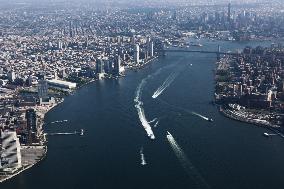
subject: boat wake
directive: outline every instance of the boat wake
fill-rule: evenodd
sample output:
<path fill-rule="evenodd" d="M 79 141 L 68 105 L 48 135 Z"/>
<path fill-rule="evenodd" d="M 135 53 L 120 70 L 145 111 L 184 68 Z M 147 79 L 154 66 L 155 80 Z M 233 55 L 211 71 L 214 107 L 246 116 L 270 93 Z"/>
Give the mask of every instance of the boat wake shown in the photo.
<path fill-rule="evenodd" d="M 163 69 L 168 68 L 175 66 L 175 64 L 171 64 L 171 65 L 166 66 L 158 69 L 157 71 L 152 74 L 149 75 L 141 81 L 136 90 L 135 95 L 134 101 L 136 110 L 137 110 L 138 116 L 141 123 L 147 134 L 150 139 L 155 139 L 155 136 L 153 132 L 150 124 L 145 115 L 143 105 L 142 99 L 142 94 L 143 90 L 149 79 L 150 79 L 159 74 Z M 151 122 L 154 120 L 150 121 Z"/>
<path fill-rule="evenodd" d="M 143 165 L 143 166 L 147 164 L 147 162 L 146 162 L 143 150 L 143 147 L 141 147 L 140 152 L 141 161 L 141 165 Z"/>
<path fill-rule="evenodd" d="M 205 180 L 187 157 L 184 152 L 181 148 L 177 143 L 173 136 L 167 131 L 167 136 L 166 136 L 169 143 L 176 156 L 182 165 L 182 166 L 189 176 L 190 176 L 197 186 L 200 186 L 197 188 L 210 188 L 210 187 Z"/>
<path fill-rule="evenodd" d="M 154 118 L 154 119 L 148 122 L 148 123 L 152 123 L 158 120 L 156 119 L 158 118 Z"/>
<path fill-rule="evenodd" d="M 174 72 L 170 74 L 160 87 L 156 90 L 152 96 L 152 98 L 156 98 L 163 93 L 164 90 L 169 87 L 172 82 L 174 81 L 177 76 L 178 76 L 179 72 Z"/>
<path fill-rule="evenodd" d="M 68 120 L 59 120 L 55 121 L 49 123 L 51 124 L 60 123 L 68 122 Z"/>
<path fill-rule="evenodd" d="M 153 127 L 156 128 L 158 126 L 159 122 L 159 120 L 157 120 L 157 121 L 154 125 Z"/>
<path fill-rule="evenodd" d="M 139 119 L 147 134 L 151 139 L 155 139 L 155 137 L 151 127 L 149 123 L 146 118 L 144 111 L 143 104 L 141 100 L 141 97 L 142 91 L 146 83 L 148 77 L 144 79 L 143 79 L 137 88 L 136 92 L 136 96 L 134 100 L 138 115 Z"/>
<path fill-rule="evenodd" d="M 192 114 L 197 116 L 207 121 L 213 122 L 212 121 L 214 120 L 210 118 L 209 118 L 195 112 L 191 112 Z"/>

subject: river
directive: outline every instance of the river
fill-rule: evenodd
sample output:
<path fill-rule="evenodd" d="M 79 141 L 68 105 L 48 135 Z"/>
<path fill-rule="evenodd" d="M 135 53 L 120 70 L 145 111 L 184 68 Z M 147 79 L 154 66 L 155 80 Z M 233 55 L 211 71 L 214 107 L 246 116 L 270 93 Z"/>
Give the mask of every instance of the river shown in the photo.
<path fill-rule="evenodd" d="M 210 103 L 213 99 L 214 89 L 214 69 L 216 58 L 213 54 L 185 53 L 168 53 L 167 56 L 158 59 L 137 72 L 127 71 L 126 77 L 115 80 L 100 80 L 85 86 L 66 98 L 64 102 L 52 110 L 46 115 L 45 122 L 51 122 L 57 120 L 69 120 L 65 123 L 53 124 L 46 126 L 45 131 L 49 133 L 60 132 L 70 132 L 81 129 L 85 130 L 85 136 L 49 136 L 48 151 L 47 158 L 31 169 L 2 184 L 0 189 L 61 189 L 65 188 L 72 189 L 90 188 L 103 189 L 121 188 L 126 189 L 159 189 L 207 188 L 218 189 L 238 189 L 265 188 L 282 189 L 284 184 L 283 176 L 284 168 L 282 163 L 284 159 L 284 140 L 278 136 L 267 138 L 262 136 L 266 129 L 228 119 L 221 115 L 215 106 Z M 134 100 L 137 88 L 143 79 L 149 76 L 141 92 L 141 100 L 146 119 L 150 121 L 157 117 L 151 125 L 156 139 L 150 140 L 140 122 Z M 256 46 L 260 44 L 267 45 L 271 42 L 252 42 L 248 43 L 226 42 L 220 42 L 223 51 L 240 49 L 248 45 Z M 204 40 L 202 49 L 211 50 L 217 49 L 217 42 Z M 213 119 L 213 123 L 191 114 L 192 111 Z M 166 87 L 155 100 L 152 95 L 162 85 Z M 168 80 L 172 83 L 163 85 L 166 79 L 174 72 L 174 78 Z M 173 137 L 166 139 L 167 130 L 171 133 Z M 141 151 L 145 162 L 141 165 Z M 158 124 L 153 127 L 158 119 Z"/>

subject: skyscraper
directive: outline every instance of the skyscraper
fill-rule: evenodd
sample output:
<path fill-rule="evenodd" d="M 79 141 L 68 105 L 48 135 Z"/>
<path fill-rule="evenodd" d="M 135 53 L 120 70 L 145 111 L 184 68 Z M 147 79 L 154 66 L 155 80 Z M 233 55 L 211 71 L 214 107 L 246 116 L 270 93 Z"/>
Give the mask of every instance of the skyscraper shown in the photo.
<path fill-rule="evenodd" d="M 120 71 L 121 60 L 120 55 L 118 55 L 115 57 L 114 66 L 114 73 L 115 75 L 119 75 Z"/>
<path fill-rule="evenodd" d="M 96 62 L 96 72 L 97 74 L 105 72 L 104 71 L 104 63 L 102 59 L 97 59 Z"/>
<path fill-rule="evenodd" d="M 72 22 L 70 20 L 69 22 L 69 37 L 71 37 L 72 39 L 73 35 L 72 26 Z"/>
<path fill-rule="evenodd" d="M 63 46 L 63 42 L 62 41 L 58 41 L 58 49 L 61 50 L 62 50 Z"/>
<path fill-rule="evenodd" d="M 31 109 L 26 110 L 26 114 L 27 126 L 28 131 L 35 132 L 36 132 L 37 126 L 37 119 L 35 110 L 31 108 Z"/>
<path fill-rule="evenodd" d="M 135 45 L 134 54 L 134 59 L 135 63 L 139 63 L 139 53 L 140 49 L 139 51 L 139 45 L 137 44 Z"/>
<path fill-rule="evenodd" d="M 147 39 L 147 51 L 146 49 L 147 52 L 146 53 L 148 58 L 148 54 L 151 58 L 152 57 L 154 56 L 154 46 L 153 42 L 149 36 Z"/>
<path fill-rule="evenodd" d="M 2 160 L 0 163 L 0 167 L 5 168 L 20 168 L 22 165 L 20 148 L 20 144 L 19 139 L 15 131 L 10 131 L 6 130 L 3 132 L 1 131 L 2 148 L 1 155 L 0 159 Z"/>
<path fill-rule="evenodd" d="M 149 45 L 149 49 L 150 57 L 153 57 L 154 55 L 154 45 L 152 40 Z"/>
<path fill-rule="evenodd" d="M 227 19 L 230 24 L 231 20 L 231 3 L 229 3 L 228 6 L 228 18 Z"/>
<path fill-rule="evenodd" d="M 39 80 L 38 85 L 38 94 L 39 98 L 44 98 L 48 97 L 48 84 L 46 80 Z"/>
<path fill-rule="evenodd" d="M 10 71 L 9 73 L 8 71 L 7 77 L 8 75 L 8 79 L 10 82 L 14 82 L 16 78 L 16 75 L 14 71 Z"/>

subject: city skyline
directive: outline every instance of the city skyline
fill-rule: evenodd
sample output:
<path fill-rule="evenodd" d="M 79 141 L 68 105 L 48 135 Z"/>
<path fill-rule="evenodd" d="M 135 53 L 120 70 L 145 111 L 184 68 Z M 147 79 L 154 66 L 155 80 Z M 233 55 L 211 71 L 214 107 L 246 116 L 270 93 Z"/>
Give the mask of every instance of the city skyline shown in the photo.
<path fill-rule="evenodd" d="M 272 1 L 262 0 L 239 1 L 211 0 L 206 1 L 196 0 L 147 0 L 143 1 L 133 0 L 80 0 L 14 0 L 8 1 L 0 0 L 0 181 L 1 189 L 19 188 L 24 189 L 47 188 L 97 188 L 101 189 L 116 188 L 161 188 L 165 189 L 182 188 L 225 188 L 265 188 L 282 189 L 283 183 L 281 176 L 284 168 L 281 164 L 283 157 L 284 117 L 284 4 L 279 0 Z"/>

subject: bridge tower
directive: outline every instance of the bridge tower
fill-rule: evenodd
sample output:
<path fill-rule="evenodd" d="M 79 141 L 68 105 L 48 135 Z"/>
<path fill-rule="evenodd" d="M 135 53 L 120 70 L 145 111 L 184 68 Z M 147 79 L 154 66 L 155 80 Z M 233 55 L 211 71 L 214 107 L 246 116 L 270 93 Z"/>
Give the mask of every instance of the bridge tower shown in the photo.
<path fill-rule="evenodd" d="M 220 51 L 221 53 L 221 47 L 222 46 L 218 45 L 217 57 L 217 61 L 219 61 L 221 58 Z"/>

